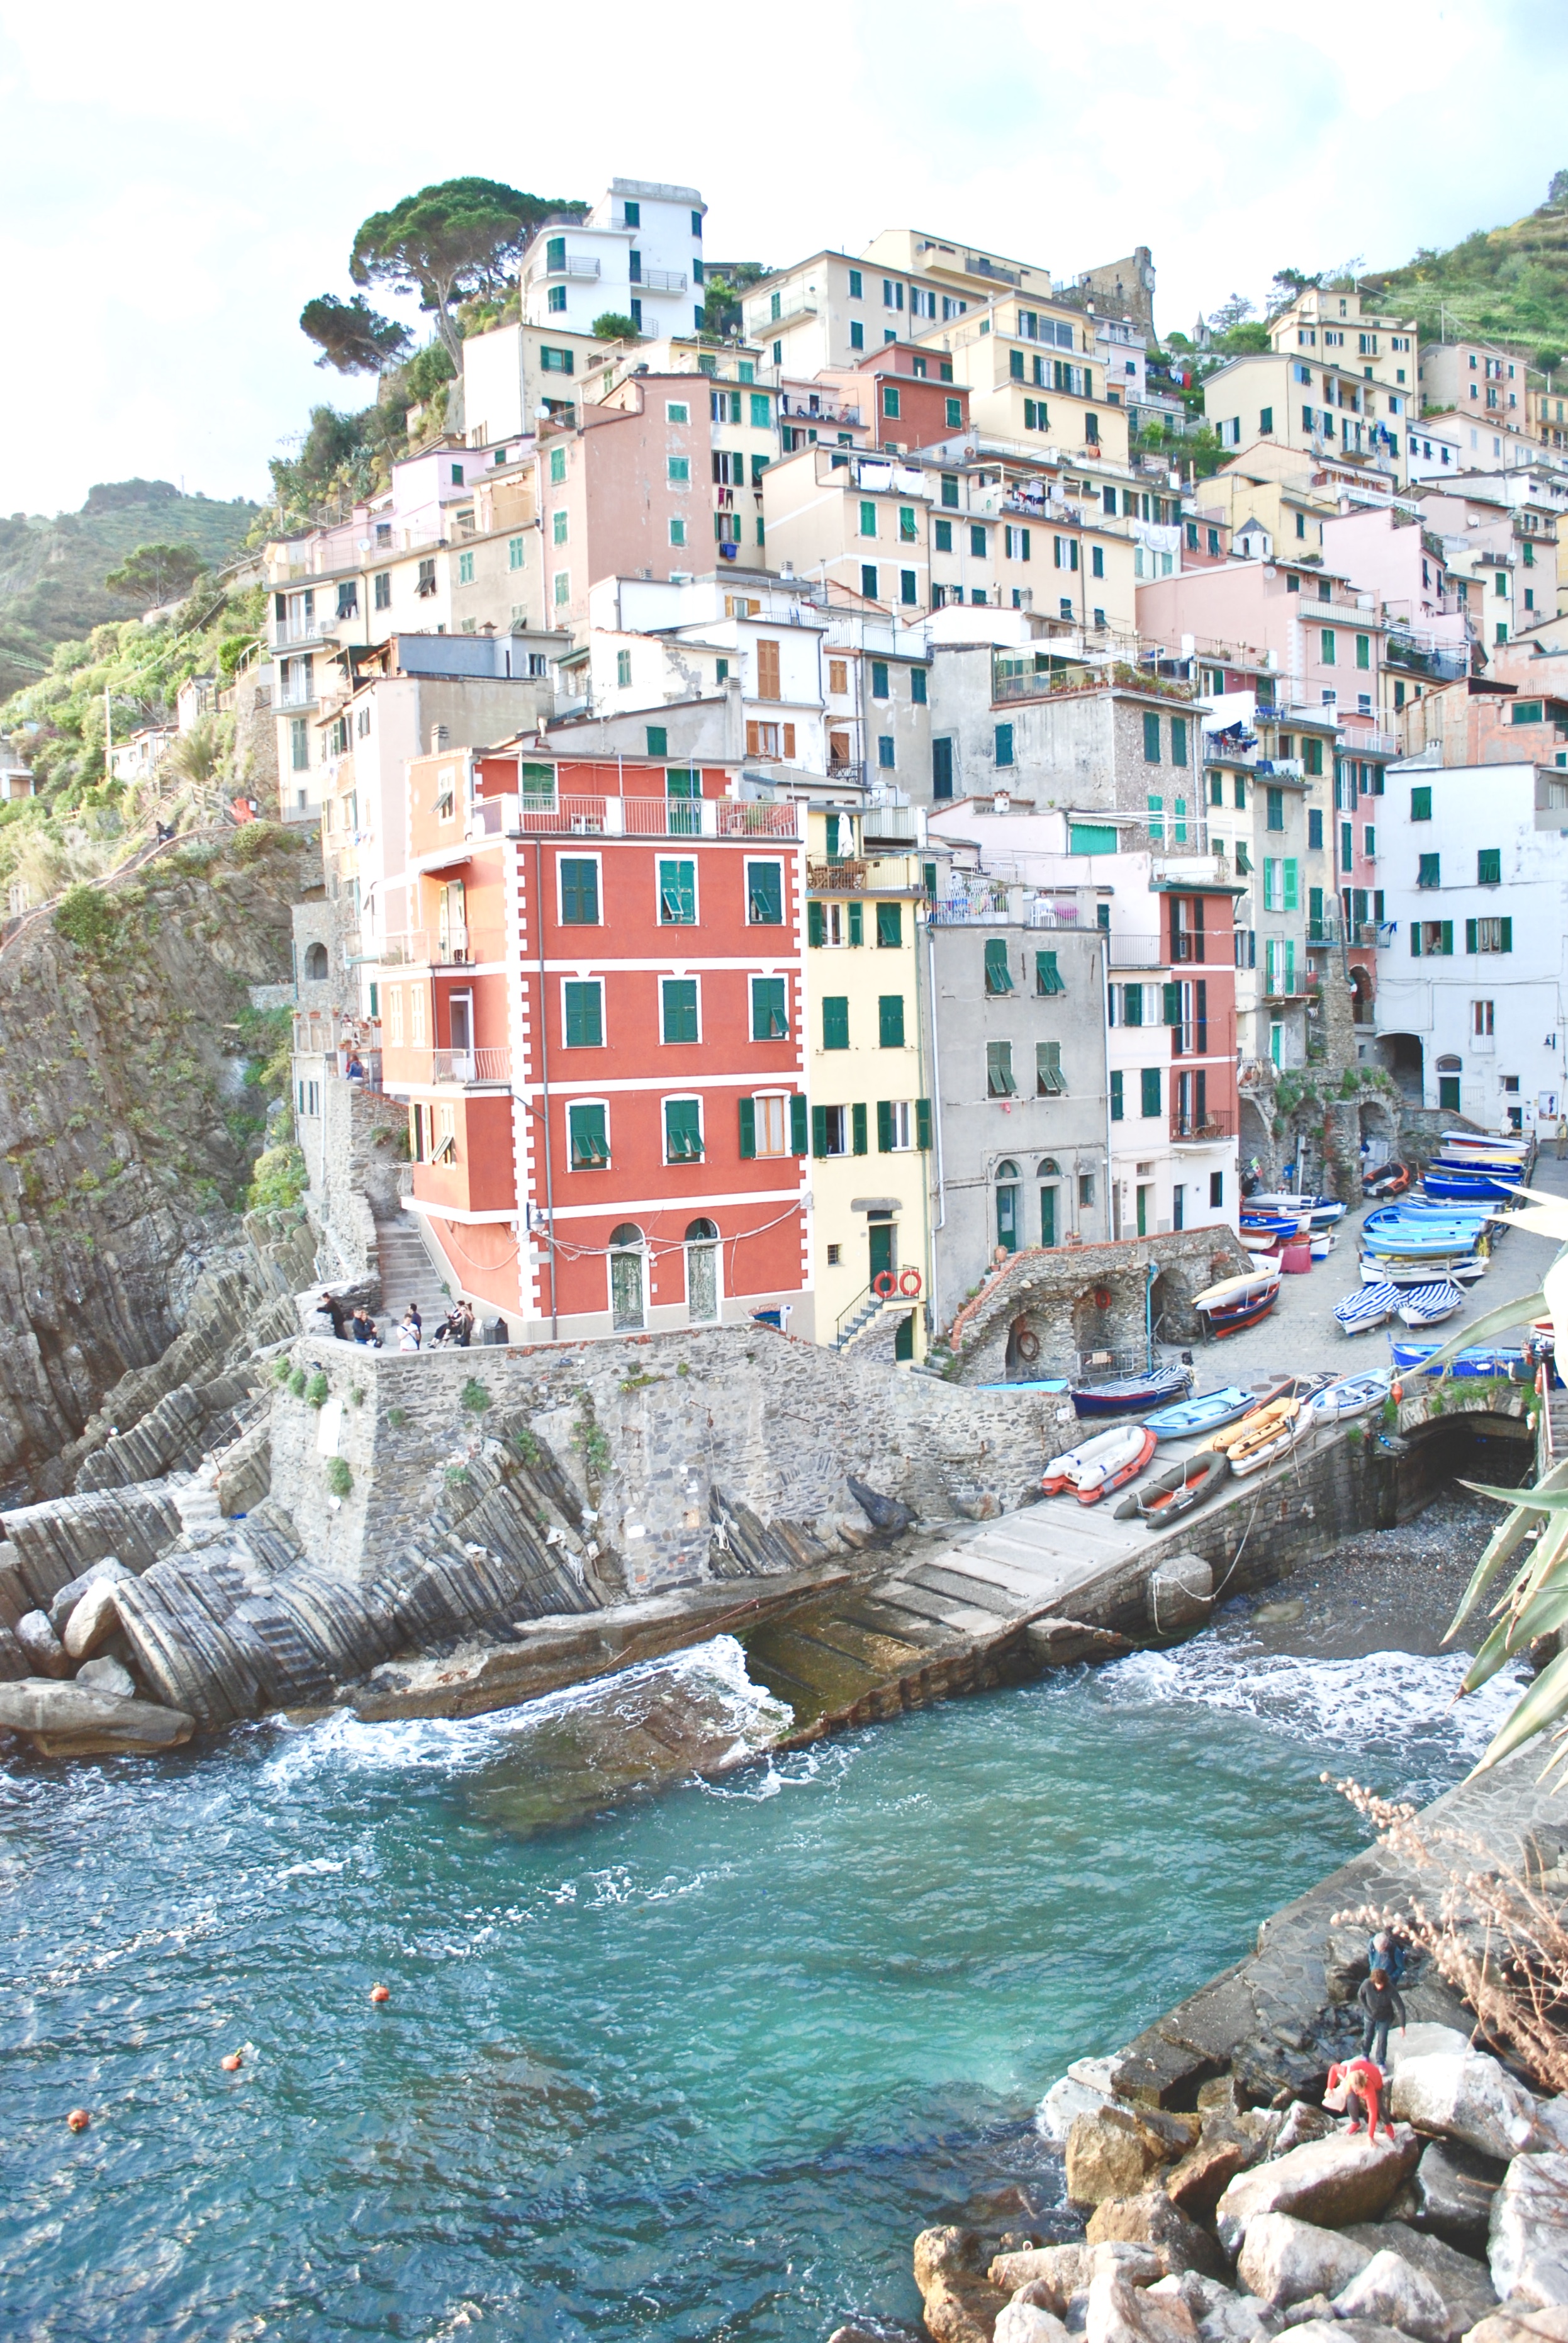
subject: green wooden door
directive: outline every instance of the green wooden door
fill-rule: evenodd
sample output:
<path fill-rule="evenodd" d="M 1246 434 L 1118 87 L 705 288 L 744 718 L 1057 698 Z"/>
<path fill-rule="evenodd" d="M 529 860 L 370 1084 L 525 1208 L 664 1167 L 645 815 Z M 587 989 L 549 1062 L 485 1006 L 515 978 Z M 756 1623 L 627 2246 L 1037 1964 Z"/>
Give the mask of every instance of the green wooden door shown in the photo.
<path fill-rule="evenodd" d="M 895 1272 L 895 1229 L 892 1222 L 872 1222 L 869 1229 L 869 1278 L 873 1284 L 879 1274 Z"/>

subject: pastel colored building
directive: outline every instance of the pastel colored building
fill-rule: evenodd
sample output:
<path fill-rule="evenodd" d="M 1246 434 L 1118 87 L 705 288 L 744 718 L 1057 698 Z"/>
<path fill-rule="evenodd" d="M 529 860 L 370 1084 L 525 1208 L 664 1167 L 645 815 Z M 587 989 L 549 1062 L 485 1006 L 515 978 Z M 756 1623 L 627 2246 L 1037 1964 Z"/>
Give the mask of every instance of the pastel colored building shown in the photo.
<path fill-rule="evenodd" d="M 541 223 L 521 257 L 520 278 L 523 317 L 529 325 L 588 336 L 598 317 L 608 313 L 629 317 L 636 333 L 648 337 L 684 333 L 702 324 L 702 229 L 706 207 L 697 188 L 618 177 L 583 219 L 559 216 Z"/>

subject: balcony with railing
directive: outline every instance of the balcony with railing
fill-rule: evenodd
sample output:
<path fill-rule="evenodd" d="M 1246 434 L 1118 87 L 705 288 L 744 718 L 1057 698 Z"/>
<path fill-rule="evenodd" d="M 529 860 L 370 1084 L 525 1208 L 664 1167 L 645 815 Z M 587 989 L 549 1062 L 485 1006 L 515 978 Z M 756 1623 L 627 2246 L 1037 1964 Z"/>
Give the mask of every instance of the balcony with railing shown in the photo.
<path fill-rule="evenodd" d="M 568 278 L 582 280 L 597 280 L 601 273 L 601 264 L 598 258 L 590 256 L 570 255 L 564 256 L 555 266 L 548 266 L 530 271 L 530 282 L 550 278 Z"/>
<path fill-rule="evenodd" d="M 357 617 L 358 607 L 357 596 L 340 607 L 319 608 L 309 614 L 292 612 L 283 619 L 274 621 L 272 642 L 275 649 L 283 650 L 320 645 L 327 637 L 336 634 L 340 626 Z"/>
<path fill-rule="evenodd" d="M 1402 753 L 1402 746 L 1398 735 L 1375 729 L 1357 727 L 1354 718 L 1347 713 L 1340 744 L 1340 751 L 1342 756 L 1353 758 L 1394 758 Z"/>
<path fill-rule="evenodd" d="M 787 393 L 780 394 L 779 411 L 781 416 L 799 420 L 859 427 L 862 420 L 860 406 L 836 402 L 810 394 Z"/>
<path fill-rule="evenodd" d="M 1231 1109 L 1206 1109 L 1201 1116 L 1194 1111 L 1183 1111 L 1179 1102 L 1173 1102 L 1171 1111 L 1171 1139 L 1174 1145 L 1206 1145 L 1232 1139 L 1236 1134 L 1236 1115 Z"/>
<path fill-rule="evenodd" d="M 1164 678 L 1123 659 L 1115 659 L 1092 662 L 1066 661 L 1040 669 L 1010 672 L 1010 661 L 1001 659 L 993 663 L 992 697 L 994 703 L 1050 699 L 1111 688 L 1131 689 L 1183 703 L 1191 703 L 1197 694 L 1191 682 Z"/>
<path fill-rule="evenodd" d="M 454 924 L 447 929 L 388 931 L 382 940 L 375 963 L 385 969 L 487 965 L 503 961 L 507 950 L 504 930 L 472 928 L 465 924 Z"/>
<path fill-rule="evenodd" d="M 436 1085 L 472 1088 L 508 1086 L 510 1081 L 510 1048 L 486 1046 L 459 1051 L 436 1049 L 432 1052 L 432 1081 Z"/>
<path fill-rule="evenodd" d="M 644 267 L 638 279 L 632 280 L 647 290 L 670 294 L 683 294 L 689 286 L 687 272 L 652 267 Z"/>
<path fill-rule="evenodd" d="M 550 798 L 508 795 L 477 800 L 467 810 L 466 840 L 554 834 L 619 837 L 795 840 L 799 836 L 799 809 L 793 801 L 557 795 Z"/>
<path fill-rule="evenodd" d="M 1109 966 L 1113 970 L 1131 969 L 1151 970 L 1170 965 L 1164 940 L 1159 934 L 1131 934 L 1112 930 L 1109 939 Z"/>

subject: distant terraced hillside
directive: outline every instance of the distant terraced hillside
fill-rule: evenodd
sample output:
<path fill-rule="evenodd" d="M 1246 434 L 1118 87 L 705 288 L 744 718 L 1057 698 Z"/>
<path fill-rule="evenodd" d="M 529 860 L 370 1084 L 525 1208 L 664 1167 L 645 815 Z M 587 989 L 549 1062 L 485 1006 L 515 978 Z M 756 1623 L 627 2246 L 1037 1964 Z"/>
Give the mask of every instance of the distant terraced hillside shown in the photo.
<path fill-rule="evenodd" d="M 1465 335 L 1513 343 L 1533 359 L 1541 351 L 1568 352 L 1568 171 L 1555 175 L 1548 201 L 1524 217 L 1492 229 L 1478 229 L 1444 252 L 1424 247 L 1401 268 L 1360 277 L 1361 288 L 1417 315 L 1423 338 Z"/>
<path fill-rule="evenodd" d="M 138 546 L 152 542 L 189 544 L 216 566 L 237 552 L 256 517 L 257 507 L 242 499 L 226 503 L 183 494 L 167 481 L 134 479 L 93 487 L 80 511 L 49 518 L 15 514 L 0 520 L 0 701 L 46 669 L 56 644 L 84 639 L 95 625 L 138 615 L 136 601 L 105 590 L 104 579 Z"/>

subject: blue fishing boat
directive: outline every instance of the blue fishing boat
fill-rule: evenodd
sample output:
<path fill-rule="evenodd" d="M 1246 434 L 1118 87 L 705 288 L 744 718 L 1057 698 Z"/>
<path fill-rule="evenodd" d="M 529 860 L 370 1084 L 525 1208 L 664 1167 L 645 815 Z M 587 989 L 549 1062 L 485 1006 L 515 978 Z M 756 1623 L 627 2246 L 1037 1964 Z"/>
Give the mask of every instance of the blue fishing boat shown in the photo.
<path fill-rule="evenodd" d="M 1385 1280 L 1372 1283 L 1366 1283 L 1334 1305 L 1333 1315 L 1346 1335 L 1353 1335 L 1384 1323 L 1397 1308 L 1401 1289 L 1391 1281 Z"/>
<path fill-rule="evenodd" d="M 1423 1183 L 1427 1197 L 1443 1200 L 1505 1199 L 1511 1197 L 1523 1177 L 1521 1171 L 1513 1168 L 1487 1171 L 1477 1168 L 1447 1166 L 1436 1161 L 1428 1168 Z"/>
<path fill-rule="evenodd" d="M 1533 1379 L 1533 1370 L 1522 1349 L 1478 1345 L 1462 1350 L 1432 1378 L 1486 1379 L 1503 1377 L 1515 1382 L 1527 1383 Z M 1411 1373 L 1422 1367 L 1440 1346 L 1435 1343 L 1393 1340 L 1390 1345 L 1395 1369 Z"/>
<path fill-rule="evenodd" d="M 1073 1386 L 1071 1395 L 1074 1410 L 1081 1418 L 1106 1417 L 1137 1413 L 1141 1415 L 1151 1407 L 1157 1409 L 1174 1403 L 1190 1392 L 1194 1373 L 1188 1365 L 1158 1365 L 1096 1383 Z"/>
<path fill-rule="evenodd" d="M 1144 1417 L 1146 1427 L 1154 1433 L 1157 1441 L 1204 1434 L 1234 1421 L 1260 1403 L 1257 1393 L 1235 1387 L 1228 1387 L 1191 1397 Z"/>
<path fill-rule="evenodd" d="M 1413 1328 L 1440 1322 L 1454 1313 L 1464 1299 L 1462 1289 L 1451 1280 L 1443 1280 L 1403 1289 L 1397 1313 L 1407 1326 Z"/>
<path fill-rule="evenodd" d="M 1319 1423 L 1332 1424 L 1352 1420 L 1384 1402 L 1390 1394 L 1392 1369 L 1382 1369 L 1343 1378 L 1332 1383 L 1312 1399 L 1311 1411 Z"/>

